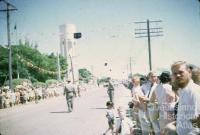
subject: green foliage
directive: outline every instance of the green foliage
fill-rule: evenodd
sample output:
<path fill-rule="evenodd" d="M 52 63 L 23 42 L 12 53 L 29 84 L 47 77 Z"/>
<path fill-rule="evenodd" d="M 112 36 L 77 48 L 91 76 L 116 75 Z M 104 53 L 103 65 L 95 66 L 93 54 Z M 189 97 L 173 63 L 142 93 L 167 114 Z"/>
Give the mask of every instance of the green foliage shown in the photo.
<path fill-rule="evenodd" d="M 48 85 L 54 84 L 58 83 L 58 80 L 53 79 L 49 79 L 48 81 L 47 79 L 45 83 Z"/>
<path fill-rule="evenodd" d="M 31 83 L 30 80 L 26 79 L 14 79 L 12 80 L 13 88 L 14 88 L 18 85 L 22 85 L 23 83 L 24 82 Z M 9 85 L 9 81 L 7 80 L 5 84 L 5 85 Z"/>
<path fill-rule="evenodd" d="M 89 71 L 85 68 L 81 69 L 79 69 L 79 79 L 82 80 L 87 83 L 92 79 L 92 75 L 90 71 Z"/>
<path fill-rule="evenodd" d="M 5 82 L 7 80 L 8 76 L 8 49 L 1 46 L 0 47 L 0 82 L 3 82 L 1 84 Z"/>
<path fill-rule="evenodd" d="M 57 77 L 57 56 L 52 53 L 50 55 L 46 54 L 42 54 L 34 47 L 30 47 L 29 43 L 27 40 L 25 44 L 24 45 L 21 41 L 19 45 L 13 45 L 12 48 L 12 74 L 13 78 L 17 78 L 18 74 L 20 78 L 25 78 L 31 80 L 31 82 L 44 82 L 49 79 L 56 79 Z M 8 49 L 0 45 L 0 86 L 6 83 L 4 82 L 9 79 L 8 74 L 9 73 L 8 68 Z M 67 63 L 65 58 L 61 56 L 60 57 L 61 71 L 67 70 Z M 65 76 L 64 75 L 63 73 L 61 77 Z"/>
<path fill-rule="evenodd" d="M 36 82 L 32 84 L 34 85 L 32 86 L 37 87 L 46 87 L 46 83 L 40 82 Z"/>
<path fill-rule="evenodd" d="M 108 77 L 103 77 L 97 80 L 98 85 L 99 84 L 105 83 L 108 82 Z"/>

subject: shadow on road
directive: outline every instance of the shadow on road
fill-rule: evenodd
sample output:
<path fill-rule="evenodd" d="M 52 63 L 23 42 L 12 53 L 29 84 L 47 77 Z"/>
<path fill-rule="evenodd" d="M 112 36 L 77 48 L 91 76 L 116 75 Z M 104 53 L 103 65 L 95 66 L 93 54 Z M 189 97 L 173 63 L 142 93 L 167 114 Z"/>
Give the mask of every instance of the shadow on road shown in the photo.
<path fill-rule="evenodd" d="M 104 107 L 100 108 L 89 108 L 92 109 L 108 109 L 106 108 L 102 108 Z"/>
<path fill-rule="evenodd" d="M 52 113 L 71 113 L 68 111 L 58 111 L 56 112 L 49 112 Z"/>

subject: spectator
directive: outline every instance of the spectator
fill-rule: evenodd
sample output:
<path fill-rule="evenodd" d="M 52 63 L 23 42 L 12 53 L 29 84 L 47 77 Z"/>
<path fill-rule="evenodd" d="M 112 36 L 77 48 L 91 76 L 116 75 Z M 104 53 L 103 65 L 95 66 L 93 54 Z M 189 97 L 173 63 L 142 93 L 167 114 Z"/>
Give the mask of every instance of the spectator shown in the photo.
<path fill-rule="evenodd" d="M 107 107 L 106 118 L 107 116 L 109 128 L 107 129 L 103 135 L 104 135 L 108 134 L 106 133 L 110 131 L 108 130 L 111 130 L 112 135 L 114 134 L 114 121 L 115 115 L 114 114 L 113 103 L 110 101 L 109 100 L 106 104 Z"/>
<path fill-rule="evenodd" d="M 131 135 L 133 132 L 133 126 L 134 126 L 132 122 L 129 118 L 126 117 L 126 114 L 125 109 L 124 111 L 122 107 L 120 107 L 116 110 L 118 111 L 119 118 L 116 123 L 116 135 Z"/>
<path fill-rule="evenodd" d="M 194 82 L 195 83 L 199 85 L 200 85 L 200 68 L 194 68 L 192 71 L 192 79 Z"/>
<path fill-rule="evenodd" d="M 147 107 L 147 116 L 146 116 L 148 120 L 149 121 L 152 128 L 152 131 L 150 130 L 149 132 L 153 132 L 157 135 L 160 135 L 160 128 L 158 120 L 158 117 L 154 117 L 159 115 L 157 115 L 158 113 L 158 107 L 156 103 L 154 102 L 149 102 L 149 101 L 151 98 L 152 94 L 157 86 L 158 78 L 156 73 L 154 72 L 150 72 L 148 75 L 148 79 L 149 79 L 146 83 L 142 85 L 142 90 L 145 96 L 143 99 L 143 102 L 146 103 Z"/>
<path fill-rule="evenodd" d="M 191 120 L 199 116 L 200 112 L 200 86 L 194 83 L 192 79 L 191 78 L 191 74 L 192 76 L 191 70 L 187 64 L 186 62 L 179 61 L 172 64 L 171 69 L 173 75 L 174 81 L 174 83 L 178 86 L 179 90 L 178 89 L 179 101 L 178 110 L 176 124 L 176 130 L 178 134 L 179 135 L 190 135 L 195 134 L 195 135 L 200 133 L 200 128 L 193 126 Z"/>
<path fill-rule="evenodd" d="M 141 89 L 140 82 L 140 78 L 138 76 L 134 76 L 132 79 L 133 87 L 131 92 L 132 94 L 133 99 L 131 100 L 133 100 L 133 104 L 134 106 L 132 110 L 133 110 L 132 113 L 133 120 L 136 121 L 137 127 L 140 127 L 139 113 L 139 109 L 142 109 L 140 108 L 140 104 L 139 97 L 137 96 L 141 95 L 144 96 Z"/>
<path fill-rule="evenodd" d="M 162 72 L 162 74 L 160 76 L 160 82 L 162 83 L 158 84 L 158 85 L 153 93 L 151 100 L 151 102 L 157 100 L 158 104 L 159 112 L 159 123 L 161 132 L 163 131 L 165 126 L 169 123 L 173 121 L 174 121 L 174 108 L 177 100 L 177 96 L 176 95 L 172 90 L 172 86 L 170 85 L 171 79 L 171 77 L 170 72 L 164 71 L 166 72 Z"/>

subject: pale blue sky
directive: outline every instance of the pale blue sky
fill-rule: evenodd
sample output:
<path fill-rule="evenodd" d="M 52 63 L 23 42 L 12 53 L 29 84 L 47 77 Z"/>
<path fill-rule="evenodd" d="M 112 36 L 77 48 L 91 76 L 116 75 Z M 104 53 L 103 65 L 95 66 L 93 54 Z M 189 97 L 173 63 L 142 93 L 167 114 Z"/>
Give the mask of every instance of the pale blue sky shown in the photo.
<path fill-rule="evenodd" d="M 200 66 L 200 3 L 196 0 L 8 0 L 19 9 L 18 11 L 11 13 L 11 25 L 17 24 L 17 32 L 18 38 L 24 39 L 26 37 L 33 42 L 38 42 L 39 46 L 39 50 L 45 53 L 55 52 L 59 51 L 59 32 L 58 26 L 65 23 L 72 23 L 76 25 L 77 31 L 82 32 L 83 37 L 77 41 L 77 49 L 76 66 L 89 68 L 90 69 L 93 64 L 93 71 L 99 74 L 108 74 L 108 68 L 112 68 L 111 74 L 118 78 L 127 75 L 127 65 L 129 61 L 129 56 L 133 57 L 133 72 L 140 72 L 145 73 L 149 70 L 148 63 L 148 46 L 146 38 L 135 38 L 134 31 L 135 28 L 145 28 L 145 25 L 133 24 L 137 21 L 146 21 L 146 19 L 155 20 L 162 20 L 163 22 L 152 25 L 158 27 L 163 27 L 164 32 L 162 37 L 158 37 L 152 38 L 152 65 L 154 70 L 161 68 L 169 68 L 172 63 L 177 60 L 184 60 L 197 65 Z M 6 40 L 7 40 L 5 31 L 6 25 L 6 15 L 0 12 L 0 44 L 6 44 Z M 16 33 L 12 30 L 12 42 L 16 42 Z M 105 62 L 109 63 L 108 67 L 104 67 Z"/>

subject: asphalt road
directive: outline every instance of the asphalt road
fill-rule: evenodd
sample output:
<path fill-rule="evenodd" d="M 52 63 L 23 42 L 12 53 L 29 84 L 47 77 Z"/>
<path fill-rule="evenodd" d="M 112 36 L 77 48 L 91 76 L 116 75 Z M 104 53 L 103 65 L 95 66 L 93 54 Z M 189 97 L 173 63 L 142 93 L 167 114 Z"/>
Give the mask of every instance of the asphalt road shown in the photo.
<path fill-rule="evenodd" d="M 100 88 L 94 87 L 90 87 L 86 92 L 82 92 L 80 99 L 79 97 L 75 98 L 75 102 L 74 109 L 72 113 L 68 113 L 67 109 L 67 105 L 64 96 L 62 96 L 42 101 L 38 104 L 32 103 L 25 105 L 16 106 L 12 108 L 2 109 L 0 111 L 0 131 L 1 135 L 101 135 L 105 131 L 108 126 L 106 116 L 105 118 L 106 107 L 105 105 L 108 100 L 108 95 L 107 97 L 106 89 L 101 87 Z M 116 87 L 115 94 L 115 100 L 116 106 L 124 106 L 124 108 L 127 108 L 128 101 L 130 100 L 130 92 L 121 85 Z"/>

